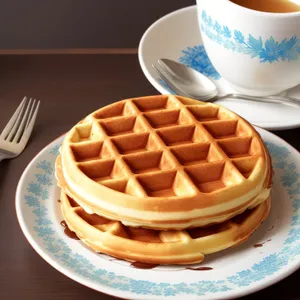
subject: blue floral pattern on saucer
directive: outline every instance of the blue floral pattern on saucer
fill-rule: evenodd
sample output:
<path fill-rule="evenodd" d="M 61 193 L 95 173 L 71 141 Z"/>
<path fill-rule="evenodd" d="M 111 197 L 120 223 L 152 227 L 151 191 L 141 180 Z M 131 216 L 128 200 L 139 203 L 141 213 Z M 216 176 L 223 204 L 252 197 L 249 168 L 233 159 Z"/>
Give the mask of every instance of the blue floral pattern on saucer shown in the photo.
<path fill-rule="evenodd" d="M 202 21 L 200 26 L 203 33 L 210 39 L 227 49 L 248 55 L 252 58 L 259 58 L 261 63 L 270 63 L 282 61 L 294 61 L 299 59 L 300 55 L 300 40 L 298 37 L 294 36 L 284 39 L 280 41 L 276 41 L 272 36 L 264 41 L 261 36 L 256 38 L 249 33 L 247 38 L 241 31 L 235 29 L 231 29 L 224 25 L 218 23 L 218 21 L 213 20 L 211 16 L 203 9 L 201 16 Z"/>

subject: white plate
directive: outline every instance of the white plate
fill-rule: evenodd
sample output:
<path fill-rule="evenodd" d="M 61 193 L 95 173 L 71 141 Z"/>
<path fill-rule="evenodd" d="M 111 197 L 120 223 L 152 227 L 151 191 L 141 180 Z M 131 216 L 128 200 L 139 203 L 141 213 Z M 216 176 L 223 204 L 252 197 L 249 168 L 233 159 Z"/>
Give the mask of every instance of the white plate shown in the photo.
<path fill-rule="evenodd" d="M 171 13 L 160 19 L 150 26 L 143 36 L 139 46 L 139 59 L 141 67 L 145 75 L 152 85 L 162 94 L 168 94 L 173 92 L 162 82 L 158 79 L 157 75 L 153 69 L 152 64 L 156 63 L 159 58 L 167 58 L 181 62 L 199 71 L 213 80 L 221 92 L 234 92 L 224 79 L 217 73 L 208 58 L 203 46 L 201 37 L 197 22 L 197 15 L 196 6 L 191 6 Z M 252 123 L 260 127 L 270 130 L 279 130 L 300 127 L 300 109 L 284 105 L 252 102 L 244 100 L 227 99 L 227 100 L 218 101 L 218 103 L 234 111 Z M 288 91 L 289 94 L 300 98 L 300 85 Z M 232 68 L 234 72 L 234 64 Z"/>
<path fill-rule="evenodd" d="M 63 228 L 60 224 L 62 218 L 59 201 L 59 192 L 54 175 L 54 164 L 63 137 L 56 140 L 49 145 L 34 158 L 23 173 L 18 186 L 16 196 L 16 210 L 20 225 L 26 237 L 35 250 L 52 266 L 74 280 L 99 291 L 123 298 L 140 299 L 227 299 L 248 294 L 266 287 L 284 278 L 299 268 L 300 260 L 300 156 L 297 151 L 281 139 L 265 130 L 258 129 L 271 153 L 275 173 L 270 216 L 248 240 L 240 246 L 207 256 L 205 260 L 201 266 L 212 267 L 211 271 L 198 271 L 186 270 L 184 266 L 161 266 L 148 270 L 136 269 L 130 266 L 130 263 L 95 253 L 86 247 L 82 242 L 71 239 L 64 234 Z M 262 247 L 254 247 L 255 244 L 262 244 Z"/>

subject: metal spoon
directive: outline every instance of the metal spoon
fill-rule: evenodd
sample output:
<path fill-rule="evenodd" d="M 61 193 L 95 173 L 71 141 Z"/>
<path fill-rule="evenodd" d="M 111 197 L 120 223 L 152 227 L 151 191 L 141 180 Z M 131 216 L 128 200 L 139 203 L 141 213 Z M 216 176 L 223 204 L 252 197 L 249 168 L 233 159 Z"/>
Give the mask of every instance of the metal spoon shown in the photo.
<path fill-rule="evenodd" d="M 224 94 L 220 94 L 214 83 L 208 78 L 199 72 L 182 64 L 169 59 L 159 59 L 158 62 L 161 68 L 157 68 L 154 64 L 152 66 L 160 77 L 176 94 L 192 98 L 199 100 L 212 102 L 223 99 L 228 98 L 244 99 L 246 100 L 258 102 L 277 103 L 300 108 L 300 99 L 288 96 L 283 97 L 279 96 L 267 96 L 261 97 L 239 94 L 234 93 Z"/>

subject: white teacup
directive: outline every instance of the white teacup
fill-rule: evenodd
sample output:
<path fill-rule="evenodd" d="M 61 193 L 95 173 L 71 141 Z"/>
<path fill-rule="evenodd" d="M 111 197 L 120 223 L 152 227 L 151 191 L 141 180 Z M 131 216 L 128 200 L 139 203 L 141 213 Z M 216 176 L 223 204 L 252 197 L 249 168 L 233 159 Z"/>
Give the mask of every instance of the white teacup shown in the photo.
<path fill-rule="evenodd" d="M 198 19 L 204 45 L 208 55 L 212 63 L 216 69 L 232 86 L 236 90 L 242 93 L 252 95 L 272 95 L 300 84 L 300 12 L 288 13 L 267 13 L 248 9 L 233 3 L 228 0 L 197 0 Z"/>

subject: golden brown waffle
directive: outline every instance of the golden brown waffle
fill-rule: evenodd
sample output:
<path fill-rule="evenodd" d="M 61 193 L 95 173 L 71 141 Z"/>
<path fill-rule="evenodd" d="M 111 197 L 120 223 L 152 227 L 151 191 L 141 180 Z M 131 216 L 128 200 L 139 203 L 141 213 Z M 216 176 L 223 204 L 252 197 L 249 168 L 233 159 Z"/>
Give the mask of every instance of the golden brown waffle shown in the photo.
<path fill-rule="evenodd" d="M 173 230 L 165 231 L 130 227 L 124 226 L 121 222 L 109 220 L 96 214 L 88 214 L 72 199 L 62 192 L 61 198 L 62 202 L 62 211 L 66 222 L 71 230 L 75 232 L 80 239 L 95 251 L 107 254 L 125 260 L 159 264 L 191 264 L 200 262 L 204 259 L 204 255 L 216 252 L 239 244 L 246 240 L 268 215 L 270 207 L 270 198 L 251 210 L 247 210 L 242 214 L 221 224 L 210 226 L 206 228 L 197 228 L 177 231 Z"/>
<path fill-rule="evenodd" d="M 259 135 L 251 125 L 234 113 L 220 106 L 171 95 L 163 95 L 123 100 L 102 108 L 91 114 L 72 128 L 65 137 L 61 151 L 61 170 L 59 157 L 56 172 L 60 185 L 64 191 L 74 198 L 87 212 L 105 216 L 110 219 L 120 220 L 126 225 L 131 225 L 162 229 L 178 229 L 206 225 L 224 221 L 243 211 L 260 203 L 269 197 L 271 181 L 271 166 L 268 153 Z"/>

